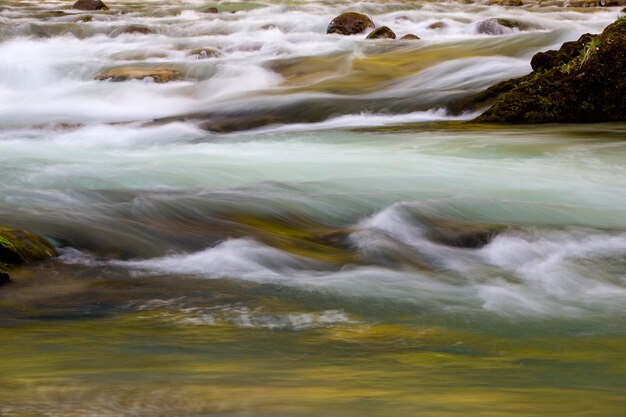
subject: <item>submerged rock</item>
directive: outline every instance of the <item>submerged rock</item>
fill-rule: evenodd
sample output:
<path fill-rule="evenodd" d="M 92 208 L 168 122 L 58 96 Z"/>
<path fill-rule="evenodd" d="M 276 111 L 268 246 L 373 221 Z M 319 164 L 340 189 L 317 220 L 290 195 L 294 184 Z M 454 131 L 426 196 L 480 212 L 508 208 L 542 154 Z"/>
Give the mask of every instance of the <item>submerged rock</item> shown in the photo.
<path fill-rule="evenodd" d="M 73 22 L 76 23 L 87 23 L 92 21 L 93 20 L 93 16 L 89 15 L 83 15 L 85 16 L 80 16 L 74 19 Z"/>
<path fill-rule="evenodd" d="M 491 18 L 482 21 L 477 24 L 476 29 L 477 33 L 481 34 L 498 35 L 511 33 L 513 29 L 517 29 L 521 31 L 525 31 L 540 28 L 533 24 L 513 19 L 499 18 Z"/>
<path fill-rule="evenodd" d="M 440 22 L 435 22 L 431 24 L 426 28 L 428 29 L 435 30 L 439 30 L 444 28 L 447 26 L 445 22 L 439 21 Z"/>
<path fill-rule="evenodd" d="M 519 79 L 506 81 L 489 89 L 499 93 L 494 105 L 476 119 L 475 122 L 499 123 L 599 122 L 606 121 L 626 121 L 626 42 L 626 18 L 622 17 L 608 27 L 599 35 L 586 42 L 584 48 L 570 61 L 543 71 L 537 71 Z M 569 47 L 564 45 L 562 49 Z"/>
<path fill-rule="evenodd" d="M 189 55 L 198 59 L 202 59 L 218 57 L 222 57 L 225 55 L 221 51 L 215 48 L 207 47 L 201 48 L 194 49 L 189 52 Z"/>
<path fill-rule="evenodd" d="M 189 51 L 189 55 L 196 59 L 203 59 L 212 58 L 223 57 L 223 53 L 217 49 L 208 47 L 203 48 L 199 48 Z"/>
<path fill-rule="evenodd" d="M 156 33 L 154 29 L 144 25 L 133 24 L 131 25 L 116 29 L 111 32 L 111 37 L 115 37 L 119 36 L 123 34 L 151 34 Z"/>
<path fill-rule="evenodd" d="M 99 10 L 109 10 L 105 3 L 100 0 L 78 0 L 72 7 L 73 9 L 84 10 L 94 11 Z"/>
<path fill-rule="evenodd" d="M 376 29 L 369 34 L 366 39 L 396 39 L 396 35 L 391 29 L 386 26 L 383 26 Z"/>
<path fill-rule="evenodd" d="M 140 80 L 148 78 L 152 78 L 156 83 L 164 83 L 179 80 L 183 78 L 183 74 L 180 70 L 169 68 L 150 68 L 129 66 L 112 68 L 98 73 L 95 77 L 96 80 L 108 80 L 115 81 Z"/>
<path fill-rule="evenodd" d="M 328 26 L 327 33 L 331 34 L 335 33 L 345 35 L 350 35 L 362 33 L 369 28 L 375 28 L 373 21 L 367 16 L 363 14 L 354 12 L 347 12 L 349 13 L 344 13 L 334 18 Z"/>
<path fill-rule="evenodd" d="M 418 40 L 420 39 L 417 35 L 411 34 L 407 34 L 400 38 L 400 40 Z"/>

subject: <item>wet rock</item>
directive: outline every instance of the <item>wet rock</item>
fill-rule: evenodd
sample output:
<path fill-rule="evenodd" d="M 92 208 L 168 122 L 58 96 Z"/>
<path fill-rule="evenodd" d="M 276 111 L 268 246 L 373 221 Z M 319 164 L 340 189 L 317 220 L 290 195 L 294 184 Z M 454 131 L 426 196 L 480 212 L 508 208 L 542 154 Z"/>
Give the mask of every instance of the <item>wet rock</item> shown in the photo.
<path fill-rule="evenodd" d="M 511 89 L 498 96 L 494 105 L 476 119 L 475 122 L 496 123 L 540 123 L 561 122 L 582 123 L 626 120 L 626 42 L 626 18 L 620 18 L 610 25 L 599 35 L 590 40 L 574 59 L 566 63 L 542 72 L 534 72 L 521 79 L 508 81 Z"/>
<path fill-rule="evenodd" d="M 439 30 L 444 28 L 447 26 L 445 22 L 438 21 L 440 22 L 435 22 L 426 27 L 428 28 L 427 29 L 435 30 Z"/>
<path fill-rule="evenodd" d="M 407 34 L 400 38 L 400 40 L 418 40 L 420 39 L 417 35 L 411 34 Z"/>
<path fill-rule="evenodd" d="M 157 83 L 165 83 L 182 79 L 183 75 L 182 71 L 170 68 L 152 68 L 129 66 L 122 67 L 118 67 L 106 70 L 99 73 L 95 76 L 95 80 L 108 80 L 117 82 L 131 80 L 141 80 L 149 78 L 153 79 Z"/>
<path fill-rule="evenodd" d="M 78 0 L 72 7 L 73 9 L 84 10 L 94 11 L 99 10 L 109 10 L 105 3 L 100 0 Z"/>
<path fill-rule="evenodd" d="M 366 39 L 396 39 L 396 35 L 391 29 L 386 26 L 383 26 L 376 29 L 369 34 Z"/>
<path fill-rule="evenodd" d="M 193 50 L 189 52 L 189 55 L 195 59 L 203 59 L 212 58 L 223 57 L 223 53 L 217 49 L 208 47 L 203 48 L 198 48 Z"/>
<path fill-rule="evenodd" d="M 375 28 L 373 21 L 367 16 L 363 14 L 354 12 L 347 12 L 349 13 L 344 13 L 334 18 L 328 26 L 327 31 L 328 34 L 333 34 L 335 33 L 345 35 L 350 35 L 362 33 L 369 28 Z"/>
<path fill-rule="evenodd" d="M 203 13 L 216 14 L 220 11 L 216 8 L 218 7 L 213 7 L 209 6 L 211 7 L 207 7 L 201 10 Z"/>
<path fill-rule="evenodd" d="M 18 265 L 27 264 L 46 259 L 56 256 L 56 251 L 49 243 L 42 238 L 23 230 L 6 228 L 0 227 L 0 264 L 9 265 Z"/>
<path fill-rule="evenodd" d="M 492 18 L 479 22 L 476 27 L 476 31 L 480 34 L 501 35 L 511 33 L 513 29 L 517 29 L 521 31 L 525 31 L 540 28 L 533 24 L 513 19 L 497 18 Z"/>
<path fill-rule="evenodd" d="M 535 54 L 531 60 L 531 66 L 533 70 L 537 72 L 546 71 L 554 67 L 566 64 L 578 56 L 585 47 L 596 35 L 588 34 L 583 34 L 578 40 L 564 43 L 558 51 L 552 50 Z"/>
<path fill-rule="evenodd" d="M 144 25 L 140 25 L 135 24 L 116 29 L 111 32 L 111 37 L 115 37 L 119 36 L 123 34 L 151 34 L 156 33 L 153 29 Z"/>

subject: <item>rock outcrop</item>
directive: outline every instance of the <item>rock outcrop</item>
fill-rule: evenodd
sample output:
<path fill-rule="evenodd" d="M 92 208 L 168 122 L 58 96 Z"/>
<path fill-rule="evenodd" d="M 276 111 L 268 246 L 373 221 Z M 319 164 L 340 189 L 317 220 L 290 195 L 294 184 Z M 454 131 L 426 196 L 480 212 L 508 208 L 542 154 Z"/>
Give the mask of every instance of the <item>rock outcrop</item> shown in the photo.
<path fill-rule="evenodd" d="M 47 259 L 56 255 L 55 249 L 45 240 L 29 232 L 23 230 L 0 227 L 0 284 L 6 283 L 10 281 L 9 271 L 16 266 L 28 264 Z"/>
<path fill-rule="evenodd" d="M 376 29 L 370 33 L 367 37 L 367 39 L 396 39 L 396 35 L 390 28 L 386 26 L 383 26 Z"/>
<path fill-rule="evenodd" d="M 106 4 L 99 0 L 79 0 L 71 7 L 74 9 L 91 11 L 104 10 L 109 10 Z"/>
<path fill-rule="evenodd" d="M 572 52 L 572 59 L 566 62 L 560 60 L 550 61 L 538 58 L 534 59 L 537 70 L 527 76 L 497 84 L 472 99 L 473 107 L 495 98 L 495 104 L 477 118 L 474 122 L 498 123 L 600 122 L 607 121 L 626 121 L 626 40 L 626 17 L 622 17 L 607 27 L 600 35 L 590 38 L 584 36 L 573 44 L 566 44 L 556 53 L 560 57 L 567 57 L 567 51 Z M 584 42 L 584 47 L 577 52 L 574 51 Z"/>
<path fill-rule="evenodd" d="M 359 34 L 370 28 L 375 28 L 373 21 L 367 16 L 363 14 L 354 12 L 347 12 L 349 13 L 344 13 L 334 18 L 328 26 L 327 31 L 328 34 L 333 34 L 335 33 L 345 35 Z"/>

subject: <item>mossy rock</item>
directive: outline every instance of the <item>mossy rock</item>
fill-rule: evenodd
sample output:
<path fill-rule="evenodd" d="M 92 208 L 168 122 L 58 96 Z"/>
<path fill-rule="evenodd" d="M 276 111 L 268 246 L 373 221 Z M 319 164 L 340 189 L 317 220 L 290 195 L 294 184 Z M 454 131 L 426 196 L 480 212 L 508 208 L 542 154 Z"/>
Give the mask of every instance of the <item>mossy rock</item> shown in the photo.
<path fill-rule="evenodd" d="M 584 34 L 578 40 L 564 43 L 558 51 L 552 50 L 544 52 L 540 52 L 533 56 L 531 63 L 533 70 L 537 72 L 545 71 L 568 63 L 580 55 L 581 51 L 583 51 L 586 45 L 598 35 Z"/>
<path fill-rule="evenodd" d="M 56 256 L 56 251 L 49 243 L 42 238 L 21 229 L 0 228 L 0 263 L 7 265 L 19 265 L 31 263 Z"/>
<path fill-rule="evenodd" d="M 590 40 L 575 58 L 566 63 L 542 72 L 534 72 L 521 79 L 508 81 L 509 90 L 499 95 L 494 105 L 474 120 L 481 123 L 541 123 L 562 122 L 579 123 L 621 121 L 626 120 L 626 46 L 626 18 L 622 17 L 608 27 L 599 35 Z M 499 90 L 505 90 L 502 85 L 498 85 Z"/>
<path fill-rule="evenodd" d="M 9 274 L 13 267 L 40 261 L 56 256 L 57 254 L 54 248 L 44 239 L 24 230 L 0 227 L 0 285 L 10 283 L 11 279 Z"/>

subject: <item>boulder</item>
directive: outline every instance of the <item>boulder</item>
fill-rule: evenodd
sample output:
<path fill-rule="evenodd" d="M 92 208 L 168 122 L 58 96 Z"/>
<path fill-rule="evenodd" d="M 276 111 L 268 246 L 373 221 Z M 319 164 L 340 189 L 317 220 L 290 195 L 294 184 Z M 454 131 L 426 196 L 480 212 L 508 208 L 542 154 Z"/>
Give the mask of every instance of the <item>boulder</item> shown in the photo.
<path fill-rule="evenodd" d="M 533 70 L 537 72 L 546 71 L 554 67 L 566 64 L 579 55 L 580 53 L 585 47 L 596 35 L 584 34 L 578 40 L 564 43 L 559 50 L 552 50 L 544 52 L 540 52 L 534 55 L 531 60 L 531 66 Z"/>
<path fill-rule="evenodd" d="M 349 13 L 344 13 L 334 18 L 328 26 L 327 31 L 328 34 L 333 34 L 335 33 L 345 35 L 350 35 L 362 33 L 369 28 L 375 28 L 373 21 L 367 16 L 363 14 L 354 12 L 347 12 Z"/>
<path fill-rule="evenodd" d="M 131 25 L 116 29 L 109 34 L 113 37 L 119 36 L 123 34 L 151 34 L 155 33 L 154 29 L 144 25 L 133 24 Z"/>
<path fill-rule="evenodd" d="M 494 105 L 476 119 L 475 122 L 494 123 L 536 123 L 569 122 L 587 123 L 592 122 L 626 121 L 626 39 L 626 18 L 622 17 L 610 25 L 599 35 L 588 41 L 576 57 L 566 63 L 541 72 L 534 72 L 520 79 L 507 81 L 507 89 L 498 96 Z"/>
<path fill-rule="evenodd" d="M 203 48 L 199 48 L 189 51 L 189 55 L 195 59 L 202 59 L 222 57 L 223 53 L 217 49 L 208 47 Z"/>
<path fill-rule="evenodd" d="M 147 78 L 151 78 L 157 83 L 165 83 L 182 79 L 183 75 L 182 71 L 170 68 L 151 68 L 132 66 L 125 66 L 108 69 L 99 73 L 95 77 L 96 80 L 109 80 L 113 81 L 142 80 Z"/>
<path fill-rule="evenodd" d="M 78 0 L 72 7 L 73 9 L 93 11 L 100 10 L 109 10 L 105 3 L 100 0 Z"/>
<path fill-rule="evenodd" d="M 15 266 L 28 264 L 50 258 L 57 255 L 55 249 L 44 239 L 24 230 L 0 227 L 0 284 L 10 282 L 9 270 Z"/>
<path fill-rule="evenodd" d="M 396 35 L 391 29 L 386 26 L 383 26 L 376 29 L 369 34 L 366 39 L 396 39 Z"/>
<path fill-rule="evenodd" d="M 411 34 L 407 34 L 400 38 L 400 40 L 418 40 L 420 39 L 417 35 Z"/>

